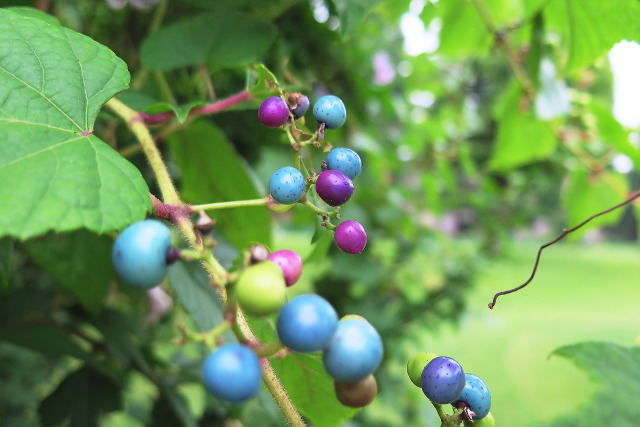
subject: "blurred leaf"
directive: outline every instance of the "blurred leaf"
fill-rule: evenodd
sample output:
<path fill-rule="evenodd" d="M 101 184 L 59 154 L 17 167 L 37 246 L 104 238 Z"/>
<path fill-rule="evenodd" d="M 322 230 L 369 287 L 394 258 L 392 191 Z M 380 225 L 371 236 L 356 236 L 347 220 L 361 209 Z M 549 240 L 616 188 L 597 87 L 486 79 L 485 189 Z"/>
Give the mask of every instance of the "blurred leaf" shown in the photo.
<path fill-rule="evenodd" d="M 57 26 L 61 25 L 59 21 L 56 17 L 41 11 L 35 8 L 31 7 L 25 7 L 15 6 L 6 8 L 6 10 L 13 12 L 22 16 L 33 18 L 40 19 L 50 25 Z"/>
<path fill-rule="evenodd" d="M 105 413 L 121 409 L 123 405 L 120 385 L 115 383 L 112 379 L 86 365 L 65 378 L 53 392 L 42 401 L 38 409 L 41 421 L 46 426 L 55 426 L 63 423 L 70 427 L 88 427 L 97 426 L 100 418 Z"/>
<path fill-rule="evenodd" d="M 344 39 L 351 37 L 358 26 L 364 19 L 369 12 L 384 0 L 332 0 L 338 12 L 340 23 L 339 30 Z"/>
<path fill-rule="evenodd" d="M 7 237 L 3 238 L 0 238 L 0 287 L 3 287 L 7 285 L 9 281 L 10 270 L 11 264 L 10 265 L 11 257 L 13 252 L 14 244 L 13 240 Z"/>
<path fill-rule="evenodd" d="M 275 27 L 270 23 L 232 11 L 219 11 L 215 13 L 207 13 L 181 21 L 160 29 L 147 37 L 142 46 L 140 59 L 143 65 L 152 70 L 163 71 L 204 63 L 224 67 L 231 67 L 249 63 L 259 58 L 275 39 L 277 32 Z"/>
<path fill-rule="evenodd" d="M 330 427 L 339 425 L 353 417 L 357 410 L 343 406 L 336 398 L 332 378 L 326 373 L 321 356 L 294 352 L 283 358 L 270 358 L 271 364 L 294 404 L 302 414 L 318 427 Z"/>
<path fill-rule="evenodd" d="M 168 144 L 175 162 L 181 171 L 181 192 L 185 201 L 194 204 L 262 198 L 248 172 L 246 164 L 237 154 L 223 133 L 212 124 L 203 120 L 199 120 L 188 127 L 170 136 Z M 227 238 L 241 251 L 255 241 L 269 246 L 271 239 L 271 220 L 267 209 L 261 206 L 225 210 L 209 213 L 217 219 L 219 229 L 224 230 Z"/>
<path fill-rule="evenodd" d="M 321 260 L 326 258 L 328 252 L 331 245 L 334 240 L 332 232 L 323 227 L 321 227 L 319 236 L 314 244 L 311 251 L 304 261 L 304 263 L 308 263 Z"/>
<path fill-rule="evenodd" d="M 210 284 L 210 278 L 200 264 L 192 263 L 176 262 L 169 268 L 169 284 L 177 296 L 178 300 L 185 310 L 193 319 L 200 331 L 207 331 L 218 325 L 223 319 L 223 307 L 220 298 L 213 287 Z"/>
<path fill-rule="evenodd" d="M 547 123 L 537 120 L 532 111 L 522 112 L 520 107 L 521 101 L 520 90 L 514 90 L 512 85 L 503 106 L 495 106 L 502 110 L 497 112 L 498 126 L 496 141 L 489 164 L 490 169 L 497 171 L 507 171 L 529 163 L 547 158 L 556 148 L 557 140 L 555 135 Z"/>
<path fill-rule="evenodd" d="M 171 427 L 180 425 L 185 426 L 194 427 L 198 425 L 189 408 L 186 399 L 176 390 L 167 386 L 163 386 L 161 396 L 154 404 L 151 416 L 152 418 L 151 425 L 158 427 Z"/>
<path fill-rule="evenodd" d="M 597 120 L 597 129 L 600 135 L 600 139 L 604 142 L 609 144 L 622 154 L 626 155 L 632 160 L 636 169 L 640 168 L 640 152 L 629 141 L 629 134 L 617 120 L 614 116 L 610 107 L 607 107 L 594 101 L 590 106 L 591 111 L 595 116 Z"/>
<path fill-rule="evenodd" d="M 114 278 L 115 272 L 111 259 L 111 249 L 114 241 L 109 237 L 97 235 L 86 230 L 81 230 L 65 234 L 49 234 L 42 238 L 27 241 L 22 245 L 33 261 L 50 274 L 68 291 L 77 298 L 80 303 L 85 309 L 94 314 L 100 312 L 108 293 L 110 284 Z"/>
<path fill-rule="evenodd" d="M 90 360 L 91 356 L 75 342 L 71 334 L 57 327 L 45 324 L 21 324 L 17 325 L 0 327 L 0 341 L 6 341 L 41 353 L 49 357 L 59 357 L 67 355 L 72 356 L 81 360 Z"/>
<path fill-rule="evenodd" d="M 6 10 L 0 10 L 0 43 L 3 47 L 0 66 L 0 98 L 3 104 L 0 113 L 0 174 L 3 214 L 0 218 L 0 235 L 10 235 L 23 239 L 42 234 L 49 230 L 67 231 L 84 227 L 100 232 L 119 229 L 136 220 L 142 219 L 151 206 L 146 185 L 138 169 L 92 134 L 95 119 L 104 102 L 128 86 L 129 76 L 126 65 L 112 51 L 88 38 L 64 27 L 50 25 L 40 19 L 28 18 Z"/>
<path fill-rule="evenodd" d="M 438 52 L 448 57 L 457 58 L 467 56 L 483 56 L 488 50 L 493 40 L 492 36 L 488 31 L 477 10 L 472 2 L 464 0 L 452 0 L 441 4 L 441 14 L 442 26 L 439 35 L 440 41 Z"/>
<path fill-rule="evenodd" d="M 574 227 L 591 216 L 607 209 L 623 201 L 624 197 L 619 194 L 627 194 L 628 190 L 627 180 L 621 174 L 609 173 L 607 179 L 590 175 L 589 171 L 579 168 L 572 171 L 569 176 L 567 186 L 562 198 L 562 203 L 567 212 L 567 228 Z M 616 223 L 623 215 L 625 209 L 618 209 L 593 220 L 586 226 L 572 233 L 569 238 L 576 239 L 583 235 L 588 230 L 601 226 Z"/>
<path fill-rule="evenodd" d="M 42 315 L 48 312 L 51 306 L 52 301 L 52 297 L 44 292 L 37 290 L 23 288 L 7 294 L 2 294 L 0 301 L 0 323 L 6 322 L 27 317 L 31 315 Z"/>
<path fill-rule="evenodd" d="M 588 404 L 578 409 L 575 413 L 563 416 L 551 423 L 551 427 L 589 427 L 612 426 L 635 426 L 640 416 L 640 406 L 636 404 L 637 396 L 640 396 L 640 347 L 624 347 L 617 344 L 605 342 L 586 342 L 561 347 L 555 350 L 552 355 L 563 357 L 581 369 L 592 379 L 597 382 L 600 386 Z"/>
<path fill-rule="evenodd" d="M 531 29 L 531 33 L 529 43 L 529 50 L 525 59 L 525 62 L 528 75 L 535 88 L 539 88 L 540 74 L 540 65 L 542 58 L 544 43 L 544 21 L 543 14 L 539 13 L 535 15 Z"/>
<path fill-rule="evenodd" d="M 124 313 L 111 309 L 105 309 L 101 311 L 99 316 L 91 322 L 103 335 L 105 344 L 111 353 L 117 358 L 124 363 L 129 363 L 132 359 L 141 364 L 144 368 L 149 369 L 142 355 L 139 344 L 141 332 L 140 321 Z"/>
<path fill-rule="evenodd" d="M 256 64 L 253 68 L 256 74 L 256 80 L 252 87 L 248 88 L 250 93 L 256 100 L 260 102 L 269 97 L 278 95 L 283 96 L 282 90 L 274 74 L 270 71 L 262 64 Z"/>

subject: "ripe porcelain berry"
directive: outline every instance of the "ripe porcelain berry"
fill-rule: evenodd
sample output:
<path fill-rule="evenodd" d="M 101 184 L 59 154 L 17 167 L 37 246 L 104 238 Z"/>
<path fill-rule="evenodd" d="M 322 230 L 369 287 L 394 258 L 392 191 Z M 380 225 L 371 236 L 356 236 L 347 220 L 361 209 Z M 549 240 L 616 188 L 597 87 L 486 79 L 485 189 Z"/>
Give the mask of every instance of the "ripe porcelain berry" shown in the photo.
<path fill-rule="evenodd" d="M 333 170 L 326 170 L 328 171 L 321 172 L 316 181 L 316 190 L 320 198 L 326 203 L 331 206 L 339 206 L 347 202 L 351 197 L 354 191 L 354 186 L 352 180 L 342 172 Z"/>
<path fill-rule="evenodd" d="M 411 380 L 417 387 L 421 387 L 421 376 L 424 369 L 427 364 L 437 356 L 436 354 L 428 352 L 423 352 L 418 354 L 417 354 L 410 359 L 407 364 L 407 371 L 408 375 Z"/>
<path fill-rule="evenodd" d="M 203 382 L 210 393 L 218 399 L 236 403 L 243 402 L 255 396 L 260 389 L 261 383 L 261 370 L 258 358 L 252 350 L 242 344 L 234 343 L 228 343 L 222 345 L 208 355 L 203 364 L 202 371 Z"/>
<path fill-rule="evenodd" d="M 356 319 L 349 319 L 340 321 L 328 346 L 323 353 L 323 359 L 324 365 L 329 375 L 336 380 L 344 382 L 358 382 L 376 370 L 382 358 L 383 352 L 383 345 L 380 336 L 373 326 L 367 322 Z"/>
<path fill-rule="evenodd" d="M 154 220 L 145 220 L 131 225 L 124 230 L 115 241 L 112 252 L 112 257 L 115 269 L 121 279 L 128 284 L 137 288 L 148 289 L 159 284 L 167 274 L 167 251 L 171 244 L 171 235 L 169 229 L 162 222 Z"/>
<path fill-rule="evenodd" d="M 300 171 L 293 167 L 288 167 L 279 168 L 271 177 L 269 183 L 270 194 L 276 202 L 286 205 L 296 203 L 301 197 L 305 189 L 305 181 L 304 177 Z"/>
<path fill-rule="evenodd" d="M 491 405 L 491 398 L 489 390 L 485 382 L 476 375 L 467 373 L 465 376 L 465 385 L 460 395 L 456 400 L 455 404 L 460 401 L 466 403 L 470 410 L 476 414 L 473 418 L 474 420 L 484 418 L 489 412 Z"/>
<path fill-rule="evenodd" d="M 345 406 L 356 408 L 360 408 L 368 405 L 374 398 L 377 392 L 377 384 L 374 375 L 370 374 L 360 381 L 351 383 L 349 382 L 334 381 L 334 389 L 338 400 Z"/>
<path fill-rule="evenodd" d="M 266 258 L 280 267 L 283 273 L 287 287 L 294 285 L 300 277 L 303 266 L 303 261 L 299 254 L 292 250 L 281 250 L 273 252 Z"/>
<path fill-rule="evenodd" d="M 325 127 L 329 129 L 334 129 L 338 128 L 344 124 L 346 120 L 346 109 L 341 99 L 333 95 L 325 95 L 318 99 L 313 108 L 313 114 L 317 121 L 325 124 Z"/>
<path fill-rule="evenodd" d="M 356 221 L 351 220 L 347 220 L 338 225 L 335 230 L 334 239 L 338 247 L 343 251 L 349 254 L 360 254 L 365 248 L 367 241 L 367 236 L 363 226 Z"/>
<path fill-rule="evenodd" d="M 290 349 L 301 352 L 310 352 L 323 350 L 331 340 L 338 325 L 338 317 L 332 305 L 321 297 L 314 294 L 303 294 L 292 299 L 282 308 L 278 316 L 276 329 L 281 342 Z"/>
<path fill-rule="evenodd" d="M 298 103 L 297 107 L 291 110 L 292 113 L 295 119 L 298 119 L 302 117 L 307 111 L 310 105 L 310 101 L 306 95 L 300 95 L 298 99 Z"/>
<path fill-rule="evenodd" d="M 278 266 L 270 261 L 265 261 L 260 263 L 252 265 L 243 270 L 236 281 L 234 289 L 236 293 L 239 305 L 249 313 L 255 315 L 265 315 L 273 313 L 279 310 L 286 302 L 286 286 L 282 271 Z"/>
<path fill-rule="evenodd" d="M 362 163 L 360 156 L 353 150 L 346 148 L 339 147 L 331 150 L 326 157 L 326 162 L 330 170 L 336 170 L 343 173 L 353 180 L 361 173 Z"/>
<path fill-rule="evenodd" d="M 282 126 L 288 121 L 289 115 L 289 110 L 288 106 L 284 100 L 277 96 L 273 96 L 264 100 L 261 104 L 258 111 L 259 119 L 263 125 L 274 128 Z"/>
<path fill-rule="evenodd" d="M 421 384 L 423 392 L 432 402 L 440 404 L 446 404 L 451 403 L 457 400 L 465 386 L 465 377 L 464 372 L 460 364 L 450 357 L 441 356 L 433 359 L 425 366 L 421 376 Z"/>

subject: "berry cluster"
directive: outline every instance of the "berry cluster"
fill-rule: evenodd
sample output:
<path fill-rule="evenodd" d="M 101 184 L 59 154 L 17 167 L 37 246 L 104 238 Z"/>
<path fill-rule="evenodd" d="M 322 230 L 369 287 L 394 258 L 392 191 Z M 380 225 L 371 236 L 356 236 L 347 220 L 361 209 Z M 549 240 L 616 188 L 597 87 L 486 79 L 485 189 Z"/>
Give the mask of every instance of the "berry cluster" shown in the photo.
<path fill-rule="evenodd" d="M 416 386 L 421 387 L 424 394 L 434 405 L 450 404 L 460 411 L 460 419 L 475 426 L 493 427 L 494 423 L 493 417 L 490 412 L 491 398 L 489 390 L 485 382 L 477 375 L 466 373 L 458 362 L 452 358 L 443 356 L 437 356 L 432 353 L 424 352 L 416 355 L 407 362 L 407 372 L 410 379 Z"/>
<path fill-rule="evenodd" d="M 282 167 L 274 172 L 269 181 L 269 190 L 272 198 L 279 204 L 289 205 L 304 200 L 305 193 L 313 183 L 318 196 L 328 205 L 334 207 L 341 206 L 349 200 L 354 192 L 353 180 L 361 173 L 362 165 L 360 156 L 353 150 L 346 148 L 334 148 L 328 154 L 322 165 L 322 171 L 317 175 L 312 169 L 306 179 L 300 170 L 290 166 Z M 289 97 L 290 105 L 278 96 L 271 97 L 262 102 L 258 112 L 259 119 L 267 127 L 279 127 L 303 117 L 309 106 L 309 98 L 300 94 L 295 94 Z M 318 99 L 313 108 L 313 113 L 318 123 L 318 131 L 314 138 L 322 139 L 325 129 L 336 129 L 346 122 L 346 110 L 342 101 L 334 95 L 325 95 Z M 343 222 L 337 226 L 327 225 L 328 216 L 323 215 L 323 224 L 335 231 L 334 238 L 339 248 L 348 254 L 359 254 L 364 250 L 367 240 L 367 235 L 361 224 L 352 220 Z"/>

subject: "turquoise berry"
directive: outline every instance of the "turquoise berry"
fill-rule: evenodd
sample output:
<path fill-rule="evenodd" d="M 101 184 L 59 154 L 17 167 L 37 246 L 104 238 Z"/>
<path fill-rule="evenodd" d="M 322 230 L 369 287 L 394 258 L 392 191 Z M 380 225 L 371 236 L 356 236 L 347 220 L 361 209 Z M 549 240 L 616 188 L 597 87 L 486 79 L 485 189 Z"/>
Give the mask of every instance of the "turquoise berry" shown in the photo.
<path fill-rule="evenodd" d="M 325 95 L 318 99 L 313 108 L 313 114 L 318 122 L 325 123 L 325 127 L 329 129 L 334 129 L 338 128 L 344 124 L 346 120 L 346 109 L 341 99 L 333 95 Z"/>
<path fill-rule="evenodd" d="M 491 398 L 489 390 L 485 382 L 481 378 L 476 375 L 467 373 L 465 376 L 465 384 L 462 392 L 454 404 L 461 401 L 467 404 L 470 410 L 477 414 L 473 418 L 474 420 L 484 418 L 489 413 L 491 405 Z"/>
<path fill-rule="evenodd" d="M 115 269 L 121 279 L 126 283 L 136 288 L 147 289 L 157 285 L 164 279 L 168 271 L 166 256 L 171 243 L 171 236 L 169 228 L 160 221 L 152 220 L 145 220 L 131 225 L 124 230 L 115 241 L 112 252 L 112 257 Z"/>
<path fill-rule="evenodd" d="M 244 402 L 257 394 L 260 389 L 262 376 L 258 358 L 252 350 L 242 344 L 234 343 L 228 343 L 222 345 L 208 355 L 203 364 L 202 371 L 203 382 L 210 393 L 218 399 L 236 403 Z"/>
<path fill-rule="evenodd" d="M 269 186 L 270 194 L 277 203 L 284 204 L 292 204 L 297 202 L 301 197 L 305 189 L 305 179 L 301 172 L 293 167 L 283 167 L 274 172 L 269 181 Z"/>
<path fill-rule="evenodd" d="M 326 162 L 329 169 L 339 171 L 343 173 L 353 180 L 361 173 L 362 165 L 360 156 L 354 151 L 350 149 L 341 147 L 332 149 L 328 154 L 326 158 Z"/>
<path fill-rule="evenodd" d="M 323 350 L 330 342 L 338 325 L 337 313 L 328 301 L 316 294 L 303 294 L 292 299 L 280 311 L 277 321 L 277 331 L 280 341 L 290 349 L 301 352 L 310 352 Z"/>

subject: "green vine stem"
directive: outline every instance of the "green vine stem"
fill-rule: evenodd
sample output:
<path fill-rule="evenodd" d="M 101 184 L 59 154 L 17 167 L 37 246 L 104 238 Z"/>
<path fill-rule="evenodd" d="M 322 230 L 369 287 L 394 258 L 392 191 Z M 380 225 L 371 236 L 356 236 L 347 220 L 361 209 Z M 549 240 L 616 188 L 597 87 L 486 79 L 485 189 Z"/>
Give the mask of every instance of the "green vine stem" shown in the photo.
<path fill-rule="evenodd" d="M 283 349 L 285 348 L 283 344 L 279 341 L 275 341 L 275 342 L 260 346 L 254 349 L 254 350 L 259 358 L 267 358 L 271 357 L 275 355 Z"/>
<path fill-rule="evenodd" d="M 164 203 L 180 207 L 186 206 L 180 198 L 171 179 L 157 147 L 145 123 L 140 114 L 115 98 L 113 98 L 104 105 L 125 121 L 138 140 L 151 166 L 161 191 Z M 228 281 L 228 274 L 211 252 L 204 246 L 200 237 L 195 231 L 187 214 L 172 216 L 173 222 L 183 234 L 192 247 L 203 254 L 203 265 L 212 279 L 222 301 L 226 304 L 227 296 L 225 285 Z M 305 423 L 292 402 L 276 375 L 270 363 L 265 359 L 260 360 L 265 385 L 275 400 L 287 422 L 290 426 L 304 427 Z M 257 340 L 247 322 L 242 310 L 238 309 L 235 321 L 231 327 L 240 342 L 256 342 Z"/>
<path fill-rule="evenodd" d="M 225 202 L 221 202 L 205 204 L 197 205 L 191 205 L 190 207 L 193 211 L 204 210 L 216 210 L 234 208 L 240 207 L 263 206 L 267 204 L 268 198 L 264 197 L 264 198 L 237 201 Z"/>

